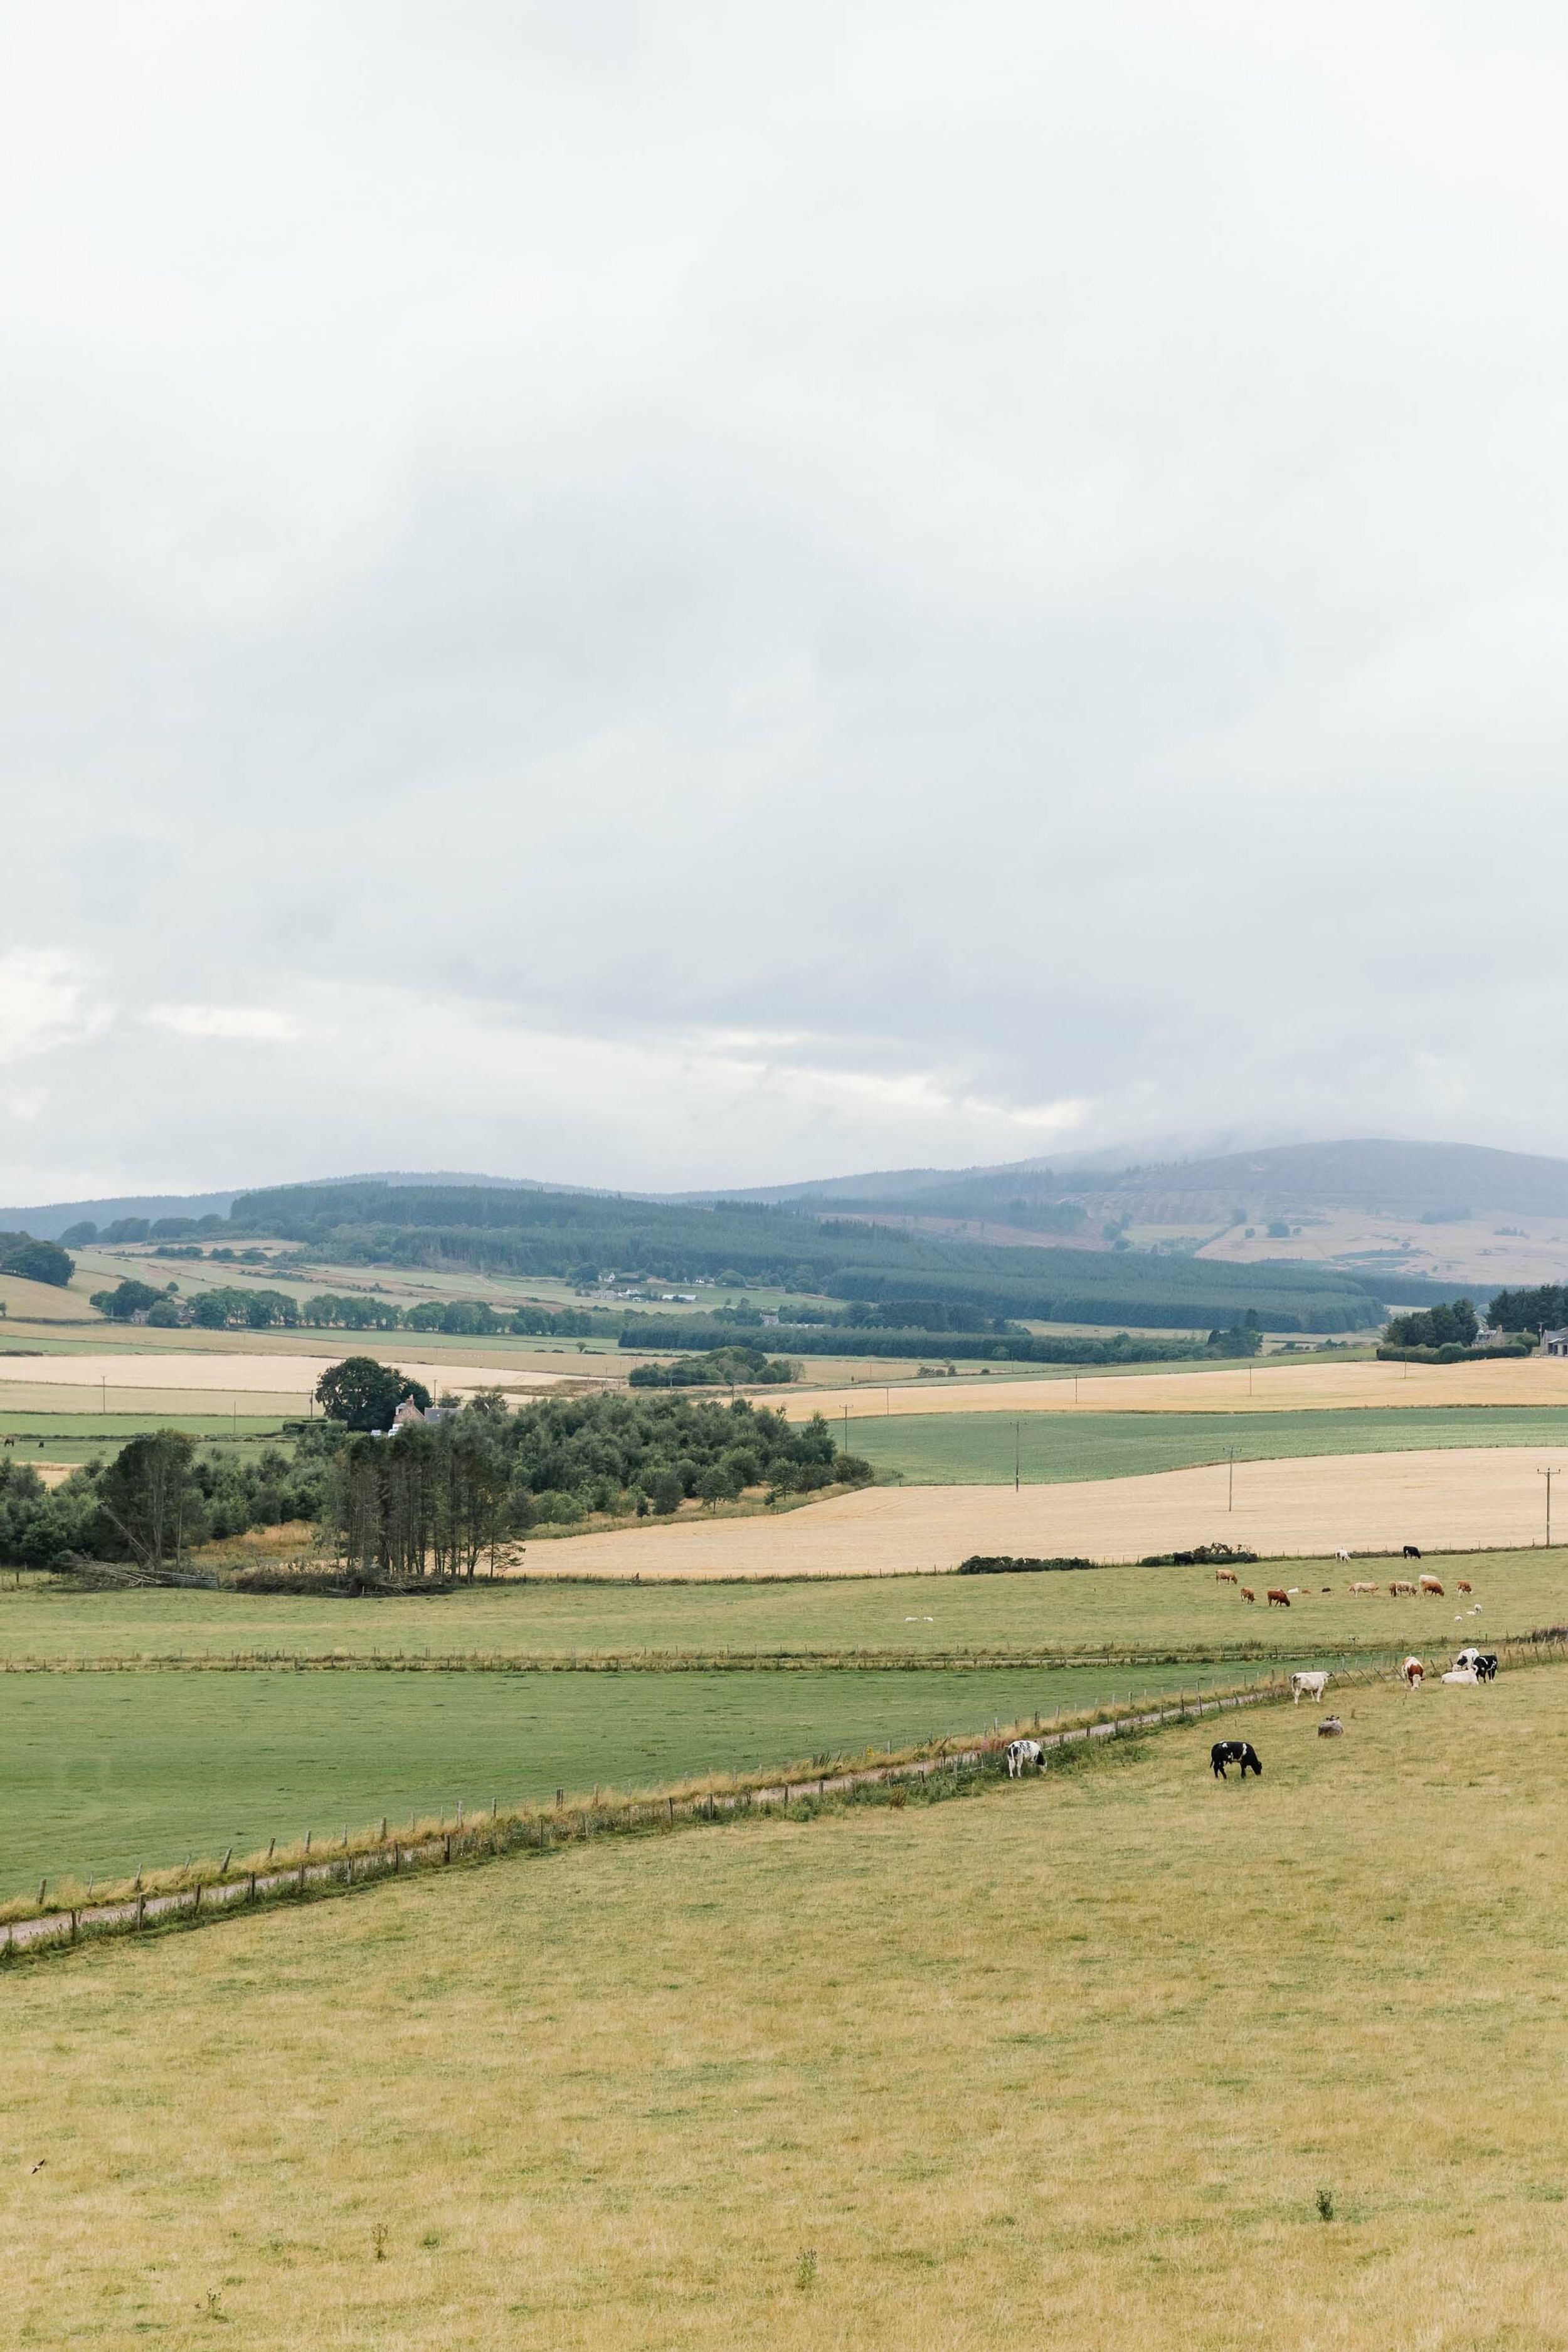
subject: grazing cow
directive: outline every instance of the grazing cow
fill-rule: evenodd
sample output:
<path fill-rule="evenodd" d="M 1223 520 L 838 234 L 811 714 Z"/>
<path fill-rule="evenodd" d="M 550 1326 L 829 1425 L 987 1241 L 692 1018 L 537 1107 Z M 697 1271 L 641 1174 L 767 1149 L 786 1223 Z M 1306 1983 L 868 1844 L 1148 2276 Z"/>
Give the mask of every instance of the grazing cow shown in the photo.
<path fill-rule="evenodd" d="M 1458 1580 L 1457 1588 L 1458 1592 L 1467 1594 L 1471 1592 L 1473 1589 L 1471 1582 L 1463 1579 Z"/>
<path fill-rule="evenodd" d="M 1255 1591 L 1250 1588 L 1240 1588 L 1240 1597 L 1247 1602 L 1255 1603 L 1256 1598 Z"/>
<path fill-rule="evenodd" d="M 1268 1588 L 1267 1592 L 1267 1604 L 1282 1606 L 1288 1609 L 1290 1605 L 1289 1595 L 1283 1588 Z"/>
<path fill-rule="evenodd" d="M 1344 1548 L 1338 1548 L 1336 1557 L 1339 1561 L 1348 1564 L 1351 1558 L 1350 1551 Z"/>
<path fill-rule="evenodd" d="M 1469 1670 L 1478 1681 L 1489 1682 L 1495 1680 L 1498 1663 L 1495 1654 L 1482 1653 L 1472 1645 L 1460 1650 L 1455 1660 L 1456 1671 Z"/>
<path fill-rule="evenodd" d="M 1446 1597 L 1444 1585 L 1437 1578 L 1424 1573 L 1417 1581 L 1420 1594 L 1439 1597 Z"/>
<path fill-rule="evenodd" d="M 1425 1670 L 1422 1661 L 1417 1657 L 1411 1655 L 1405 1658 L 1400 1670 L 1403 1678 L 1409 1688 L 1415 1690 L 1420 1688 L 1424 1676 Z"/>
<path fill-rule="evenodd" d="M 1402 1556 L 1405 1559 L 1419 1559 L 1422 1556 L 1419 1547 L 1407 1543 L 1403 1546 Z"/>
<path fill-rule="evenodd" d="M 1378 1589 L 1374 1582 L 1367 1581 L 1360 1581 L 1352 1583 L 1349 1589 L 1352 1595 L 1369 1595 L 1375 1596 Z"/>
<path fill-rule="evenodd" d="M 1236 1570 L 1222 1567 L 1215 1570 L 1215 1583 L 1227 1583 L 1235 1584 L 1238 1581 Z"/>
<path fill-rule="evenodd" d="M 1005 1750 L 1005 1756 L 1008 1777 L 1014 1779 L 1020 1777 L 1028 1769 L 1040 1769 L 1043 1764 L 1043 1750 L 1040 1743 L 1033 1738 L 1018 1738 L 1009 1743 Z"/>
<path fill-rule="evenodd" d="M 1294 1672 L 1290 1677 L 1293 1703 L 1299 1705 L 1300 1696 L 1304 1695 L 1320 1701 L 1323 1695 L 1329 1676 L 1325 1671 Z"/>
<path fill-rule="evenodd" d="M 1414 1597 L 1416 1593 L 1416 1587 L 1415 1583 L 1407 1580 L 1390 1580 L 1388 1590 L 1391 1597 Z"/>
<path fill-rule="evenodd" d="M 1242 1780 L 1246 1778 L 1249 1769 L 1257 1776 L 1261 1777 L 1261 1763 L 1251 1743 L 1244 1740 L 1232 1739 L 1217 1741 L 1211 1747 L 1211 1767 L 1214 1776 L 1222 1780 L 1227 1779 L 1226 1765 L 1233 1763 L 1240 1765 Z"/>
<path fill-rule="evenodd" d="M 1321 1719 L 1318 1727 L 1318 1737 L 1322 1738 L 1332 1738 L 1343 1736 L 1344 1728 L 1342 1719 L 1335 1715 L 1330 1715 Z"/>

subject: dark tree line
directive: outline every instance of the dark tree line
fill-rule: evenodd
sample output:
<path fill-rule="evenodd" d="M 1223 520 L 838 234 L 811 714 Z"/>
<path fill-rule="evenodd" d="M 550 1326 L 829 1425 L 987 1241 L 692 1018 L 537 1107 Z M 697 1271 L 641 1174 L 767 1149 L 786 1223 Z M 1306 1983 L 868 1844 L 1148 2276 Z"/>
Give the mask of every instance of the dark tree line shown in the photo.
<path fill-rule="evenodd" d="M 799 1426 L 766 1408 L 665 1392 L 545 1400 L 511 1412 L 493 1391 L 429 1422 L 413 1422 L 393 1436 L 373 1435 L 335 1420 L 295 1426 L 291 1448 L 204 1449 L 184 1433 L 167 1430 L 134 1439 L 110 1459 L 89 1462 L 53 1492 L 14 1454 L 0 1454 L 0 1561 L 46 1569 L 74 1559 L 131 1561 L 153 1573 L 172 1568 L 202 1541 L 296 1520 L 310 1521 L 344 1567 L 387 1579 L 470 1576 L 490 1546 L 538 1526 L 572 1527 L 594 1513 L 666 1516 L 689 1498 L 711 1505 L 754 1489 L 772 1499 L 871 1478 L 870 1465 L 840 1452 L 821 1416 Z M 336 1402 L 375 1426 L 388 1399 L 356 1400 L 345 1390 Z M 393 1372 L 389 1381 L 424 1394 Z"/>
<path fill-rule="evenodd" d="M 1391 1317 L 1384 1335 L 1387 1343 L 1393 1347 L 1432 1348 L 1449 1346 L 1470 1347 L 1475 1343 L 1479 1323 L 1474 1303 L 1466 1297 L 1447 1304 Z"/>
<path fill-rule="evenodd" d="M 1498 1291 L 1491 1299 L 1489 1314 L 1492 1325 L 1502 1331 L 1536 1333 L 1544 1328 L 1568 1328 L 1568 1286 L 1549 1285 Z"/>
<path fill-rule="evenodd" d="M 675 1284 L 729 1277 L 876 1304 L 902 1301 L 975 1308 L 984 1315 L 1087 1323 L 1227 1327 L 1250 1305 L 1268 1328 L 1333 1331 L 1373 1327 L 1381 1306 L 1353 1275 L 1284 1262 L 1253 1266 L 1136 1253 L 984 1244 L 910 1231 L 909 1227 L 765 1204 L 654 1202 L 523 1187 L 402 1186 L 369 1181 L 274 1188 L 239 1197 L 230 1215 L 234 1232 L 277 1234 L 342 1263 L 476 1267 L 483 1271 L 580 1278 L 583 1271 L 621 1271 Z"/>

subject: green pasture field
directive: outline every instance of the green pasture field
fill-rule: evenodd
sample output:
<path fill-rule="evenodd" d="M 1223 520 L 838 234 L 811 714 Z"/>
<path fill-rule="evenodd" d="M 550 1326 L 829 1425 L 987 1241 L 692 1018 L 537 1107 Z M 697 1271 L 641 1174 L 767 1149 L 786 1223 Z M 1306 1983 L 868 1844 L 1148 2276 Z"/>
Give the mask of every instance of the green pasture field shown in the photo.
<path fill-rule="evenodd" d="M 1543 1667 L 1475 1691 L 1357 1689 L 1340 1740 L 1319 1741 L 1310 1709 L 1259 1709 L 1243 1726 L 1265 1759 L 1262 1780 L 1215 1781 L 1196 1724 L 959 1801 L 852 1807 L 809 1822 L 750 1820 L 386 1883 L 369 1894 L 140 1942 L 93 1944 L 7 1974 L 1 2054 L 0 2289 L 16 2344 L 159 2340 L 173 2351 L 437 2352 L 485 2345 L 514 2352 L 989 2352 L 1013 2340 L 1068 2352 L 1562 2352 L 1568 2244 L 1567 2022 L 1560 1966 L 1568 1874 L 1568 1670 Z"/>
<path fill-rule="evenodd" d="M 1233 1451 L 1238 1462 L 1323 1455 L 1442 1448 L 1562 1444 L 1568 1436 L 1568 1410 L 1552 1407 L 1364 1408 L 1237 1414 L 1223 1412 L 948 1413 L 853 1419 L 848 1425 L 849 1448 L 885 1474 L 912 1485 L 1011 1485 L 1016 1462 L 1024 1483 L 1058 1483 L 1134 1475 L 1225 1461 Z"/>
<path fill-rule="evenodd" d="M 119 1448 L 139 1433 L 171 1427 L 208 1441 L 278 1439 L 283 1427 L 278 1416 L 159 1413 L 48 1413 L 24 1412 L 0 1414 L 0 1445 L 12 1439 L 11 1452 L 21 1461 L 35 1454 L 54 1461 L 83 1461 Z"/>
<path fill-rule="evenodd" d="M 566 1674 L 184 1673 L 177 1671 L 11 1676 L 0 1689 L 0 1900 L 42 1875 L 116 1875 L 264 1844 L 399 1818 L 549 1798 L 603 1787 L 649 1788 L 696 1774 L 764 1767 L 891 1742 L 897 1748 L 1060 1708 L 1071 1712 L 1184 1683 L 1178 1668 L 1058 1670 Z"/>
<path fill-rule="evenodd" d="M 181 1589 L 88 1594 L 26 1574 L 0 1584 L 0 1657 L 165 1656 L 181 1654 L 513 1655 L 644 1652 L 953 1654 L 1016 1652 L 1190 1657 L 1252 1651 L 1281 1658 L 1357 1648 L 1429 1647 L 1568 1622 L 1568 1548 L 1430 1558 L 1422 1564 L 1446 1580 L 1446 1599 L 1389 1599 L 1386 1581 L 1406 1571 L 1400 1561 L 1299 1560 L 1246 1571 L 1259 1593 L 1271 1582 L 1303 1588 L 1289 1612 L 1244 1602 L 1208 1569 L 1114 1567 L 1078 1572 L 646 1585 L 546 1581 L 486 1582 L 444 1596 L 338 1600 Z M 570 1541 L 531 1549 L 554 1571 Z M 1377 1580 L 1376 1598 L 1351 1597 L 1351 1580 Z M 1482 1614 L 1457 1625 L 1456 1614 L 1478 1602 Z M 1474 1583 L 1470 1597 L 1457 1594 L 1459 1576 Z M 16 1685 L 0 1679 L 0 1704 Z"/>

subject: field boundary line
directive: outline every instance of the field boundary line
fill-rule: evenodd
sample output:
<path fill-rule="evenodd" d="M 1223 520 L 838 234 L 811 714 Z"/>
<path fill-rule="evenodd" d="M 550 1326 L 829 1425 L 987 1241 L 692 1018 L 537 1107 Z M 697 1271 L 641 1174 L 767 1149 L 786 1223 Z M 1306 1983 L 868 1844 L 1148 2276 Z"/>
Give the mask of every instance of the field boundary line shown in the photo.
<path fill-rule="evenodd" d="M 1107 1647 L 1090 1651 L 1034 1650 L 962 1651 L 845 1650 L 672 1651 L 381 1654 L 375 1653 L 180 1653 L 0 1658 L 0 1675 L 195 1674 L 593 1674 L 613 1675 L 645 1674 L 886 1673 L 1073 1672 L 1079 1670 L 1275 1666 L 1295 1652 L 1237 1644 L 1184 1650 L 1173 1645 Z M 1351 1640 L 1333 1644 L 1335 1654 L 1372 1664 L 1409 1644 Z"/>
<path fill-rule="evenodd" d="M 558 1801 L 556 1808 L 492 1809 L 465 1824 L 460 1805 L 451 1828 L 414 1830 L 407 1839 L 388 1835 L 384 1820 L 378 1836 L 312 1858 L 309 1836 L 302 1849 L 258 1867 L 197 1869 L 181 1886 L 138 1888 L 108 1900 L 46 1903 L 42 1881 L 39 1904 L 5 1920 L 0 1963 L 68 1949 L 82 1941 L 203 1925 L 265 1904 L 324 1898 L 375 1886 L 410 1872 L 556 1851 L 605 1835 L 646 1835 L 739 1817 L 803 1818 L 790 1810 L 796 1801 L 814 1805 L 862 1790 L 994 1768 L 1011 1737 L 1036 1738 L 1044 1751 L 1163 1729 L 1257 1706 L 1281 1704 L 1292 1696 L 1289 1676 L 1271 1675 L 1268 1681 L 1165 1705 L 1134 1702 L 1124 1711 L 1053 1731 L 1011 1725 L 962 1744 L 943 1739 L 937 1747 L 879 1764 L 841 1770 L 816 1769 L 778 1778 L 776 1766 L 721 1789 L 679 1788 L 605 1801 Z M 1560 1664 L 1568 1656 L 1568 1627 L 1498 1643 L 1510 1667 Z M 1333 1679 L 1358 1686 L 1387 1678 L 1387 1667 L 1342 1668 Z"/>

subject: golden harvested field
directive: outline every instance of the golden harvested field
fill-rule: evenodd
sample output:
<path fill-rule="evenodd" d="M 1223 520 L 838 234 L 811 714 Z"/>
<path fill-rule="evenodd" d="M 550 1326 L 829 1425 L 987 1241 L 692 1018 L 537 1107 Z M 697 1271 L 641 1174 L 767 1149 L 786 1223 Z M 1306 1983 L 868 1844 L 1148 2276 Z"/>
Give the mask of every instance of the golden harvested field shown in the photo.
<path fill-rule="evenodd" d="M 307 1415 L 313 1384 L 324 1369 L 351 1352 L 375 1353 L 437 1393 L 446 1390 L 465 1396 L 480 1388 L 500 1387 L 521 1400 L 579 1376 L 575 1370 L 542 1370 L 513 1360 L 500 1363 L 444 1360 L 360 1344 L 367 1335 L 344 1333 L 336 1346 L 316 1333 L 309 1348 L 296 1347 L 281 1363 L 279 1351 L 258 1351 L 247 1333 L 244 1346 L 215 1350 L 111 1351 L 0 1358 L 0 1411 L 83 1411 L 106 1402 L 109 1411 L 186 1412 L 238 1398 L 247 1412 Z"/>
<path fill-rule="evenodd" d="M 950 1569 L 973 1553 L 1127 1559 L 1220 1539 L 1268 1555 L 1397 1550 L 1406 1540 L 1431 1551 L 1537 1544 L 1544 1533 L 1544 1486 L 1537 1464 L 1568 1465 L 1568 1449 L 1499 1448 L 1296 1458 L 1236 1465 L 1233 1509 L 1227 1509 L 1228 1467 L 1210 1465 L 1136 1477 L 1045 1486 L 873 1488 L 773 1518 L 653 1526 L 532 1547 L 528 1566 L 573 1575 L 736 1576 L 881 1575 Z M 1567 1486 L 1558 1493 L 1559 1514 L 1568 1514 Z"/>
<path fill-rule="evenodd" d="M 4 1321 L 0 1321 L 0 1336 L 8 1324 L 20 1320 L 40 1320 L 51 1324 L 80 1318 L 87 1323 L 97 1319 L 85 1294 L 74 1284 L 68 1288 L 27 1280 L 15 1275 L 0 1273 L 0 1306 L 5 1309 Z"/>
<path fill-rule="evenodd" d="M 1263 1780 L 1218 1784 L 1206 1767 L 1212 1724 L 964 1800 L 609 1841 L 137 1946 L 92 1946 L 1 1978 L 0 2294 L 16 2345 L 78 2342 L 377 2352 L 986 2352 L 1013 2342 L 1071 2352 L 1558 2352 L 1568 2340 L 1567 2022 L 1559 1970 L 1568 1849 L 1568 1672 L 1547 1668 L 1504 1676 L 1492 1690 L 1346 1693 L 1344 1739 L 1319 1742 L 1310 1709 L 1261 1709 L 1240 1724 L 1265 1758 Z"/>
<path fill-rule="evenodd" d="M 841 1390 L 785 1396 L 784 1408 L 795 1420 L 816 1411 L 842 1419 L 910 1413 L 985 1412 L 1269 1412 L 1354 1407 L 1568 1404 L 1568 1360 L 1539 1357 L 1445 1366 L 1370 1362 L 1294 1362 L 1274 1359 L 1215 1369 L 1085 1374 L 1066 1377 L 937 1379 L 901 1386 L 871 1383 Z"/>

